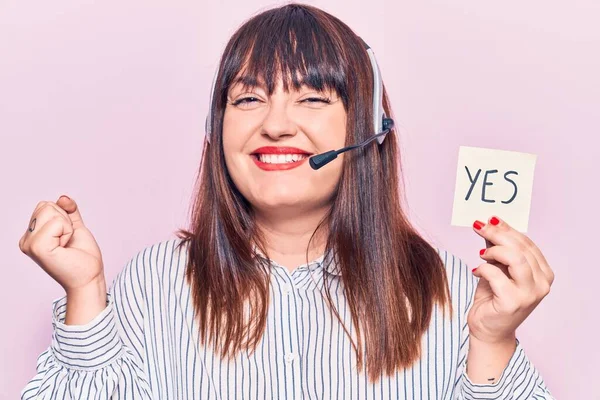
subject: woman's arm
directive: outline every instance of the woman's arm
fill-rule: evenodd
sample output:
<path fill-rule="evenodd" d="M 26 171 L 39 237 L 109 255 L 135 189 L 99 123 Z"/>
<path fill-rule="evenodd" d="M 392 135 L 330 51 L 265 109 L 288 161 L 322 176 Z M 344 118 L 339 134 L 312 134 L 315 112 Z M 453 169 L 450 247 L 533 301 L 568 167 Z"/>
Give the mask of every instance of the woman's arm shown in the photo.
<path fill-rule="evenodd" d="M 472 275 L 467 280 L 465 288 L 470 299 L 462 318 L 465 323 L 462 327 L 457 380 L 455 385 L 453 398 L 457 400 L 500 399 L 526 400 L 524 399 L 554 400 L 542 377 L 528 358 L 519 341 L 515 336 L 515 344 L 502 344 L 497 347 L 480 343 L 475 338 L 472 343 L 467 322 L 467 317 L 473 301 L 473 297 L 479 278 Z M 495 378 L 491 384 L 486 380 L 490 378 Z M 466 264 L 460 263 L 467 268 Z"/>
<path fill-rule="evenodd" d="M 144 289 L 139 278 L 143 274 L 139 254 L 131 259 L 115 280 L 107 296 L 106 307 L 89 322 L 81 325 L 64 324 L 69 300 L 66 296 L 54 302 L 52 319 L 53 329 L 51 346 L 39 356 L 37 363 L 37 373 L 28 383 L 21 393 L 21 399 L 61 399 L 66 398 L 99 399 L 127 398 L 140 399 L 151 399 L 151 390 L 144 370 L 142 326 L 145 315 L 143 304 Z"/>

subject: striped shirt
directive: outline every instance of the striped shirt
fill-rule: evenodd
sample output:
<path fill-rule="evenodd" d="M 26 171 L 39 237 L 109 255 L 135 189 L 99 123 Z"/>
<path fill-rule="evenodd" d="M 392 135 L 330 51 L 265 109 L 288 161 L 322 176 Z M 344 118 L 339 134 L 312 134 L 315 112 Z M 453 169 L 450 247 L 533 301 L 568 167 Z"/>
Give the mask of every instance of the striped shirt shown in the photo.
<path fill-rule="evenodd" d="M 496 384 L 473 384 L 465 373 L 469 334 L 466 318 L 478 280 L 461 259 L 444 250 L 436 249 L 445 264 L 455 313 L 451 319 L 435 306 L 430 326 L 422 339 L 422 357 L 409 368 L 371 383 L 364 372 L 357 373 L 355 352 L 339 321 L 329 309 L 323 293 L 323 274 L 327 273 L 333 300 L 345 325 L 353 332 L 351 316 L 341 289 L 339 272 L 328 253 L 311 262 L 298 267 L 292 273 L 272 260 L 271 267 L 271 297 L 266 330 L 255 352 L 243 351 L 230 361 L 222 360 L 208 347 L 200 347 L 194 310 L 190 298 L 190 288 L 185 279 L 186 247 L 174 249 L 180 238 L 155 243 L 138 252 L 117 276 L 110 287 L 106 308 L 86 325 L 65 325 L 66 297 L 53 302 L 53 331 L 51 345 L 38 357 L 36 374 L 21 392 L 21 399 L 391 399 L 553 399 L 543 380 L 517 340 L 516 350 Z"/>

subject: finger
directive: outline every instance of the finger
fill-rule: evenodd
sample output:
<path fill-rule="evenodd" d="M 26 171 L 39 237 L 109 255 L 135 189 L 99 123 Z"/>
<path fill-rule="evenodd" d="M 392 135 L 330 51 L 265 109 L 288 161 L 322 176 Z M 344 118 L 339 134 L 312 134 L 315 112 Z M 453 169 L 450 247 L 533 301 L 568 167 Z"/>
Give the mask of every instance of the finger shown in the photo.
<path fill-rule="evenodd" d="M 57 213 L 64 218 L 66 222 L 71 223 L 69 218 L 66 212 L 59 207 L 53 202 L 47 201 L 33 213 L 32 220 L 35 219 L 37 220 L 36 226 L 38 227 L 45 222 L 50 219 L 53 215 Z"/>
<path fill-rule="evenodd" d="M 495 216 L 489 219 L 488 224 L 484 224 L 480 229 L 477 229 L 477 222 L 473 225 L 473 229 L 488 242 L 488 241 L 496 245 L 501 245 L 516 248 L 522 250 L 527 258 L 535 276 L 542 274 L 548 278 L 548 276 L 543 270 L 535 253 L 541 253 L 535 244 L 525 235 L 517 231 L 504 221 Z"/>
<path fill-rule="evenodd" d="M 495 245 L 490 241 L 487 239 L 486 240 L 485 238 L 486 248 L 490 248 L 491 247 Z"/>
<path fill-rule="evenodd" d="M 41 226 L 39 230 L 35 231 L 25 245 L 29 255 L 30 254 L 36 256 L 44 255 L 53 252 L 58 247 L 60 247 L 60 238 L 64 235 L 72 231 L 72 227 L 69 222 L 65 221 L 63 217 L 57 214 L 55 214 Z"/>
<path fill-rule="evenodd" d="M 489 284 L 499 304 L 503 307 L 505 312 L 515 305 L 513 303 L 519 298 L 518 295 L 519 291 L 514 282 L 510 279 L 497 267 L 488 263 L 483 263 L 476 268 L 473 272 L 474 275 L 482 279 L 485 279 Z"/>
<path fill-rule="evenodd" d="M 64 195 L 58 199 L 56 204 L 66 212 L 72 223 L 74 229 L 81 229 L 84 225 L 80 211 L 76 202 L 72 199 Z"/>
<path fill-rule="evenodd" d="M 37 210 L 49 202 L 47 201 L 40 201 L 36 206 L 33 212 L 32 213 L 33 216 L 37 211 Z"/>
<path fill-rule="evenodd" d="M 51 202 L 45 202 L 34 214 L 32 221 L 29 226 L 36 226 L 30 233 L 29 228 L 27 234 L 24 239 L 23 244 L 24 246 L 29 241 L 35 240 L 35 237 L 40 233 L 40 229 L 50 220 L 55 217 L 63 219 L 64 223 L 69 225 L 69 229 L 66 230 L 67 233 L 65 237 L 60 239 L 60 245 L 65 246 L 71 238 L 73 230 L 72 224 L 68 216 L 64 215 L 65 213 L 58 210 L 56 205 Z"/>
<path fill-rule="evenodd" d="M 496 260 L 492 260 L 487 262 L 492 265 L 493 265 L 499 269 L 504 273 L 507 278 L 512 279 L 512 278 L 509 272 L 508 266 L 500 262 L 494 261 Z"/>
<path fill-rule="evenodd" d="M 34 219 L 36 219 L 39 210 L 43 207 L 49 202 L 46 201 L 40 201 L 36 206 L 33 211 L 29 221 L 28 229 L 25 232 L 23 236 L 23 240 L 28 235 L 30 231 L 29 228 L 31 228 L 33 224 Z"/>
<path fill-rule="evenodd" d="M 67 212 L 62 208 L 55 203 L 53 202 L 48 202 L 46 206 L 51 207 L 63 216 L 67 222 L 71 223 L 71 221 L 69 217 Z"/>
<path fill-rule="evenodd" d="M 73 236 L 74 230 L 73 224 L 66 211 L 60 207 L 55 203 L 49 201 L 48 206 L 51 207 L 62 216 L 65 221 L 70 227 L 60 238 L 59 242 L 61 247 L 65 247 Z"/>
<path fill-rule="evenodd" d="M 24 252 L 24 245 L 26 241 L 32 234 L 37 228 L 37 230 L 48 220 L 39 218 L 41 209 L 48 206 L 51 202 L 47 201 L 40 201 L 36 206 L 33 211 L 29 221 L 29 224 L 23 235 L 21 237 L 19 241 L 19 248 Z"/>
<path fill-rule="evenodd" d="M 536 284 L 534 273 L 530 265 L 528 259 L 523 252 L 518 251 L 513 247 L 497 245 L 485 250 L 483 254 L 480 253 L 481 258 L 490 263 L 495 261 L 507 266 L 509 274 L 518 287 L 528 290 L 534 289 Z"/>
<path fill-rule="evenodd" d="M 504 245 L 523 242 L 519 236 L 523 236 L 522 234 L 514 229 L 507 223 L 492 215 L 487 224 L 477 220 L 473 225 L 473 230 L 486 240 L 486 244 L 489 242 L 494 245 Z"/>

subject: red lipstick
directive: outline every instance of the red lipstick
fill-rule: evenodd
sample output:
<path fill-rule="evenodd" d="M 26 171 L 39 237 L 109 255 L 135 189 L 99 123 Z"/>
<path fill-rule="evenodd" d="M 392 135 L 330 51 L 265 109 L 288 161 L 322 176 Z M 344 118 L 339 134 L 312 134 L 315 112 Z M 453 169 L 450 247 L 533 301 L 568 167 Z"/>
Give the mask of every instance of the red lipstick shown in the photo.
<path fill-rule="evenodd" d="M 293 147 L 285 147 L 265 146 L 257 149 L 250 155 L 257 166 L 263 170 L 268 171 L 280 171 L 292 169 L 300 166 L 308 159 L 311 153 L 301 149 Z M 270 155 L 280 155 L 284 154 L 289 155 L 289 154 L 296 155 L 298 154 L 306 156 L 302 159 L 295 161 L 280 163 L 273 163 L 261 162 L 259 154 Z"/>
<path fill-rule="evenodd" d="M 290 147 L 268 146 L 263 146 L 255 150 L 250 154 L 305 154 L 309 155 L 313 153 L 294 147 Z"/>

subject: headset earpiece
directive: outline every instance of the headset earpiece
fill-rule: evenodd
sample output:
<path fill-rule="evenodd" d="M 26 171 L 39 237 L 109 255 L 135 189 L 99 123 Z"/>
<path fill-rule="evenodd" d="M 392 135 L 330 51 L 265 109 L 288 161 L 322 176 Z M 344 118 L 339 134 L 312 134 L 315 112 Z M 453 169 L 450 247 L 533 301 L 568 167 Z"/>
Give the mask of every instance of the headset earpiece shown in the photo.
<path fill-rule="evenodd" d="M 210 143 L 210 138 L 212 131 L 212 106 L 215 89 L 216 85 L 216 81 L 218 76 L 218 67 L 213 78 L 208 106 L 208 111 L 207 116 L 205 122 L 205 134 L 208 142 Z"/>

